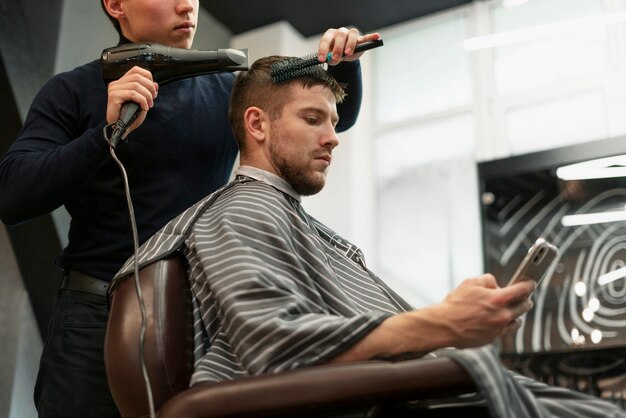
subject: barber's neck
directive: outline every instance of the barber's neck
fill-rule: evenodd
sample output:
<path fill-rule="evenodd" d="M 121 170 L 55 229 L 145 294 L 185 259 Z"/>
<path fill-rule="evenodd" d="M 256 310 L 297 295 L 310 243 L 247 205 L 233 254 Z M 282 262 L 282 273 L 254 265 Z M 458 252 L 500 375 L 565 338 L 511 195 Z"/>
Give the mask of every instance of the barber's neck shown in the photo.
<path fill-rule="evenodd" d="M 121 32 L 120 32 L 118 45 L 122 45 L 127 44 L 134 43 L 134 42 L 125 37 Z"/>

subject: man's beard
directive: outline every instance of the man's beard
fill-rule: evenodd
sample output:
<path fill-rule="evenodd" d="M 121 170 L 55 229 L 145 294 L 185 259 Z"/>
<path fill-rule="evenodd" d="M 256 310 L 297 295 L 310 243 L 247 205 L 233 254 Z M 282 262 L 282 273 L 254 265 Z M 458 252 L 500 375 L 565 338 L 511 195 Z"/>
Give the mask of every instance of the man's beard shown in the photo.
<path fill-rule="evenodd" d="M 297 193 L 304 196 L 308 196 L 313 195 L 321 191 L 325 184 L 325 177 L 314 178 L 308 174 L 311 174 L 310 168 L 304 159 L 294 156 L 290 164 L 289 155 L 284 155 L 290 151 L 286 151 L 286 142 L 288 139 L 283 136 L 281 131 L 277 128 L 276 124 L 272 124 L 272 129 L 274 140 L 270 142 L 269 149 L 272 162 L 281 177 L 288 182 Z M 304 165 L 301 161 L 305 161 Z"/>

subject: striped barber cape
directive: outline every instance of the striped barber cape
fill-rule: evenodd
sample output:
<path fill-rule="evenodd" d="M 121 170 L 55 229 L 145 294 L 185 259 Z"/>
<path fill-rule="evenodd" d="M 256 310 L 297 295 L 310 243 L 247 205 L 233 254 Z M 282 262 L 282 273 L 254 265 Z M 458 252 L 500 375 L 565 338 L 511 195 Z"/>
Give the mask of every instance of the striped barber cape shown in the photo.
<path fill-rule="evenodd" d="M 354 344 L 391 315 L 413 309 L 367 268 L 361 250 L 306 213 L 301 205 L 301 197 L 282 179 L 270 173 L 251 167 L 240 167 L 235 180 L 183 212 L 142 245 L 138 254 L 139 268 L 180 250 L 188 260 L 194 310 L 195 362 L 191 384 L 232 380 L 244 376 L 278 372 L 325 363 Z M 608 417 L 624 416 L 616 406 L 572 391 L 547 386 L 506 371 L 499 362 L 492 346 L 469 350 L 440 350 L 430 355 L 451 356 L 461 363 L 477 381 L 492 415 L 500 417 Z M 116 280 L 134 271 L 134 258 L 130 258 L 116 276 Z M 551 395 L 559 397 L 555 403 Z"/>

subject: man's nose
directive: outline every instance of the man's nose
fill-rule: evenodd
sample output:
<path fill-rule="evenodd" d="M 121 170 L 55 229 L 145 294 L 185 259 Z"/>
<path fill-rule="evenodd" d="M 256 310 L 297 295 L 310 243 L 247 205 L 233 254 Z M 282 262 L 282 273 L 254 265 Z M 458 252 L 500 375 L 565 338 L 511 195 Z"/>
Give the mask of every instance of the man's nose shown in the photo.
<path fill-rule="evenodd" d="M 323 139 L 325 147 L 329 147 L 332 149 L 338 146 L 339 144 L 339 140 L 335 129 L 333 125 L 324 136 Z"/>

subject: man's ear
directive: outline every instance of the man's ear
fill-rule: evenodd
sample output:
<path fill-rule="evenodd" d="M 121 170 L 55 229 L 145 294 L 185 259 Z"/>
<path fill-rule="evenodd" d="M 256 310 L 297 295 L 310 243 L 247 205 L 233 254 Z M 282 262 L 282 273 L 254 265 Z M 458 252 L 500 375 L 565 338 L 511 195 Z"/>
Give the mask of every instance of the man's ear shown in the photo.
<path fill-rule="evenodd" d="M 105 8 L 111 17 L 118 19 L 124 14 L 123 8 L 120 0 L 102 0 Z"/>
<path fill-rule="evenodd" d="M 263 142 L 266 138 L 266 132 L 268 125 L 268 118 L 266 113 L 261 109 L 252 105 L 251 107 L 247 108 L 245 112 L 243 117 L 245 130 L 246 130 L 248 134 L 258 142 Z"/>

